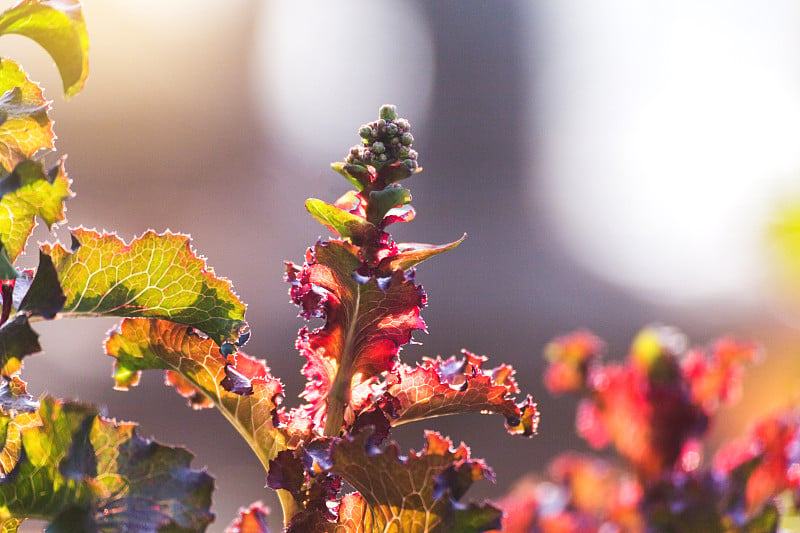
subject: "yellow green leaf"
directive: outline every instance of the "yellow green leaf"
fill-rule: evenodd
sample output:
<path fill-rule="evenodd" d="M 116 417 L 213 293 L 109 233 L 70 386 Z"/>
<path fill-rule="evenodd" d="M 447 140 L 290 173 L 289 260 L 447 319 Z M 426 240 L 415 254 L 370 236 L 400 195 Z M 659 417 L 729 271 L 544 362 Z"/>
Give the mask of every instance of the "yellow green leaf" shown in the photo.
<path fill-rule="evenodd" d="M 159 235 L 151 230 L 128 244 L 115 235 L 79 228 L 72 231 L 73 244 L 69 250 L 59 244 L 42 246 L 42 252 L 50 256 L 66 299 L 62 314 L 76 316 L 110 316 L 159 318 L 193 327 L 207 334 L 218 344 L 229 341 L 236 341 L 245 325 L 244 316 L 246 307 L 232 290 L 228 279 L 216 277 L 212 269 L 191 249 L 189 236 L 167 232 Z"/>

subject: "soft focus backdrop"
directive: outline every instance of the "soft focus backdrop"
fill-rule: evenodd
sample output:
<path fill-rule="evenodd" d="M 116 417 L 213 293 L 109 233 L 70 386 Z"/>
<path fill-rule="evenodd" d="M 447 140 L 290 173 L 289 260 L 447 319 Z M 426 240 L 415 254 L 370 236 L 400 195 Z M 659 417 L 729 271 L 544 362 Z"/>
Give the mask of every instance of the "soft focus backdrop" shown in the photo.
<path fill-rule="evenodd" d="M 579 327 L 590 328 L 609 342 L 609 356 L 620 358 L 637 329 L 654 321 L 676 325 L 700 345 L 727 331 L 763 342 L 769 358 L 750 373 L 741 406 L 725 412 L 713 435 L 716 440 L 742 429 L 753 416 L 792 400 L 798 385 L 799 307 L 777 281 L 766 229 L 778 206 L 800 193 L 800 4 L 791 1 L 757 2 L 527 2 L 468 0 L 438 2 L 198 0 L 85 0 L 91 42 L 91 72 L 86 91 L 68 103 L 59 96 L 57 73 L 42 50 L 9 36 L 0 43 L 0 54 L 20 60 L 54 100 L 58 151 L 69 154 L 68 169 L 78 196 L 68 204 L 69 225 L 115 230 L 127 240 L 149 228 L 192 233 L 195 247 L 218 273 L 231 279 L 245 303 L 253 335 L 246 351 L 267 359 L 274 374 L 285 381 L 290 405 L 302 387 L 294 341 L 300 323 L 282 278 L 284 260 L 301 261 L 305 248 L 327 233 L 301 207 L 309 195 L 333 202 L 348 186 L 329 166 L 358 141 L 358 126 L 375 118 L 380 104 L 392 103 L 411 121 L 424 172 L 409 182 L 419 217 L 395 232 L 400 240 L 448 242 L 467 232 L 469 237 L 459 249 L 420 265 L 416 278 L 427 289 L 430 304 L 423 314 L 431 331 L 401 353 L 405 361 L 467 349 L 516 366 L 521 387 L 537 396 L 543 416 L 539 435 L 528 441 L 506 435 L 501 418 L 473 416 L 441 420 L 435 428 L 468 444 L 497 471 L 498 484 L 477 484 L 471 497 L 499 497 L 522 472 L 543 468 L 549 458 L 564 448 L 586 449 L 573 433 L 574 400 L 550 397 L 543 391 L 541 349 L 548 339 Z M 152 372 L 130 393 L 112 391 L 111 360 L 102 354 L 103 336 L 115 320 L 40 323 L 44 353 L 26 360 L 24 376 L 31 390 L 105 404 L 111 417 L 139 420 L 142 434 L 189 447 L 217 478 L 215 531 L 221 531 L 239 507 L 259 498 L 276 508 L 259 463 L 225 421 L 213 411 L 194 412 Z M 423 426 L 410 426 L 397 433 L 404 447 L 421 448 Z M 35 237 L 52 240 L 40 227 Z"/>

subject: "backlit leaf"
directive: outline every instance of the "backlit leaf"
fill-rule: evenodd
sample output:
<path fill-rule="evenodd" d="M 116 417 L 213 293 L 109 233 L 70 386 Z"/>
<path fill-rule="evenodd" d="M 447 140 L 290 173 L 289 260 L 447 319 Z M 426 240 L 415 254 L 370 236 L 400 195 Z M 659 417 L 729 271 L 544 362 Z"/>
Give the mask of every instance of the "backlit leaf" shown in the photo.
<path fill-rule="evenodd" d="M 190 326 L 206 333 L 218 344 L 237 340 L 244 325 L 245 306 L 233 292 L 229 280 L 215 276 L 213 271 L 191 250 L 189 236 L 169 233 L 160 234 L 150 231 L 128 244 L 113 234 L 102 234 L 80 228 L 73 230 L 73 245 L 69 251 L 60 244 L 43 246 L 41 251 L 52 258 L 66 299 L 62 313 L 75 316 L 111 316 L 160 318 Z"/>
<path fill-rule="evenodd" d="M 252 503 L 248 508 L 240 508 L 239 511 L 240 516 L 236 519 L 226 528 L 225 533 L 269 533 L 269 529 L 267 525 L 267 517 L 269 513 L 269 509 L 264 506 L 261 501 Z"/>
<path fill-rule="evenodd" d="M 421 288 L 405 278 L 402 272 L 396 272 L 390 277 L 380 280 L 373 277 L 360 284 L 353 275 L 360 264 L 356 247 L 340 240 L 317 244 L 307 256 L 306 264 L 302 268 L 289 264 L 286 278 L 293 284 L 290 293 L 293 299 L 302 309 L 301 314 L 307 318 L 324 317 L 326 321 L 323 327 L 311 332 L 304 327 L 296 344 L 308 361 L 303 370 L 309 380 L 303 394 L 311 407 L 313 420 L 319 425 L 325 417 L 329 395 L 346 406 L 345 421 L 352 423 L 354 413 L 363 407 L 372 392 L 371 387 L 381 373 L 393 369 L 400 346 L 410 341 L 413 330 L 426 327 L 419 315 L 420 308 L 425 304 L 425 295 Z"/>
<path fill-rule="evenodd" d="M 37 412 L 39 425 L 25 428 L 17 435 L 7 431 L 5 447 L 9 447 L 9 439 L 17 438 L 23 450 L 12 474 L 0 486 L 0 517 L 9 519 L 32 516 L 52 520 L 51 531 L 123 531 L 138 532 L 169 531 L 203 531 L 213 517 L 209 510 L 214 481 L 206 473 L 189 469 L 192 455 L 184 449 L 167 447 L 137 436 L 133 424 L 109 421 L 98 414 L 93 407 L 77 403 L 63 403 L 44 397 Z"/>
<path fill-rule="evenodd" d="M 375 227 L 363 218 L 348 212 L 340 208 L 317 199 L 312 198 L 305 201 L 305 206 L 309 213 L 318 221 L 331 231 L 342 237 L 350 239 L 357 239 L 370 231 L 376 231 Z"/>
<path fill-rule="evenodd" d="M 19 34 L 32 39 L 45 49 L 54 60 L 62 78 L 64 93 L 67 97 L 77 94 L 84 86 L 88 72 L 88 36 L 79 0 L 23 0 L 0 15 L 0 35 L 9 34 Z"/>
<path fill-rule="evenodd" d="M 510 433 L 531 436 L 536 432 L 539 417 L 536 405 L 530 397 L 518 405 L 512 396 L 520 391 L 513 377 L 514 371 L 507 365 L 485 370 L 482 366 L 486 358 L 464 351 L 464 359 L 426 359 L 414 369 L 404 364 L 387 378 L 387 394 L 393 403 L 392 409 L 396 416 L 388 418 L 394 426 L 412 421 L 466 412 L 498 413 L 507 419 L 507 428 Z"/>
<path fill-rule="evenodd" d="M 0 238 L 13 262 L 24 249 L 30 235 L 36 224 L 36 218 L 41 218 L 49 228 L 54 224 L 64 220 L 64 202 L 73 195 L 69 187 L 71 182 L 65 171 L 63 158 L 56 166 L 46 172 L 41 163 L 27 160 L 18 164 L 11 173 L 7 173 L 0 177 Z"/>
<path fill-rule="evenodd" d="M 210 400 L 239 432 L 248 443 L 265 466 L 285 445 L 285 439 L 282 433 L 273 426 L 273 411 L 276 407 L 277 396 L 282 394 L 282 387 L 279 381 L 268 374 L 268 369 L 259 361 L 251 359 L 240 353 L 229 356 L 229 361 L 242 370 L 247 364 L 260 368 L 260 376 L 254 376 L 252 371 L 250 382 L 252 393 L 248 395 L 241 395 L 226 391 L 221 384 L 226 377 L 226 361 L 220 353 L 219 347 L 210 339 L 200 337 L 189 328 L 174 323 L 151 319 L 125 319 L 117 331 L 112 331 L 105 343 L 106 353 L 116 358 L 113 376 L 118 389 L 126 389 L 137 384 L 142 370 L 153 369 L 168 370 L 179 374 L 201 394 Z"/>
<path fill-rule="evenodd" d="M 462 444 L 454 450 L 450 441 L 433 432 L 426 432 L 426 445 L 421 452 L 412 452 L 406 457 L 401 456 L 398 446 L 392 442 L 381 452 L 367 446 L 369 433 L 365 431 L 351 438 L 339 439 L 332 447 L 333 472 L 341 476 L 358 491 L 358 495 L 349 495 L 344 498 L 340 509 L 339 527 L 332 530 L 350 533 L 386 531 L 407 533 L 458 532 L 462 533 L 487 531 L 499 527 L 501 512 L 491 506 L 463 505 L 457 501 L 473 482 L 483 478 L 492 479 L 493 474 L 482 461 L 470 459 L 469 450 Z"/>
<path fill-rule="evenodd" d="M 397 270 L 405 270 L 413 267 L 429 258 L 439 254 L 453 249 L 463 242 L 466 237 L 465 233 L 459 240 L 449 243 L 441 245 L 437 245 L 418 243 L 398 243 L 398 253 L 385 259 L 380 263 L 379 270 L 389 272 Z"/>
<path fill-rule="evenodd" d="M 16 63 L 7 59 L 0 59 L 0 120 L 0 163 L 8 172 L 23 161 L 31 158 L 41 150 L 53 149 L 55 136 L 52 127 L 52 121 L 48 118 L 49 103 L 45 98 L 39 85 L 31 81 Z"/>

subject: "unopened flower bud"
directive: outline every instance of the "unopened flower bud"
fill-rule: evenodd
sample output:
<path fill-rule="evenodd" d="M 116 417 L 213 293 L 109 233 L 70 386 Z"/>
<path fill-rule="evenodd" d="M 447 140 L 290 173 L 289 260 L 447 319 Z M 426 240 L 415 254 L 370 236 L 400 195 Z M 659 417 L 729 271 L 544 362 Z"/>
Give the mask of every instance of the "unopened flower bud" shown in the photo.
<path fill-rule="evenodd" d="M 417 151 L 410 149 L 408 155 L 409 159 L 414 160 L 416 160 L 418 155 Z"/>
<path fill-rule="evenodd" d="M 361 148 L 358 146 L 354 146 L 352 147 L 351 148 L 349 154 L 354 157 L 358 157 L 359 156 L 361 152 Z"/>
<path fill-rule="evenodd" d="M 404 159 L 408 158 L 411 150 L 408 146 L 402 146 L 397 150 L 398 158 Z"/>
<path fill-rule="evenodd" d="M 378 133 L 383 132 L 384 132 L 386 127 L 386 121 L 383 119 L 379 119 L 376 124 Z"/>
<path fill-rule="evenodd" d="M 397 118 L 396 109 L 395 105 L 385 105 L 380 108 L 379 117 L 387 121 L 392 121 Z"/>
<path fill-rule="evenodd" d="M 386 128 L 386 132 L 390 137 L 394 137 L 398 132 L 398 127 L 395 123 L 391 122 L 388 122 Z"/>
<path fill-rule="evenodd" d="M 387 161 L 387 156 L 385 153 L 381 153 L 378 157 L 378 161 L 383 162 Z"/>
<path fill-rule="evenodd" d="M 385 145 L 381 142 L 375 142 L 372 146 L 372 150 L 377 154 L 382 154 L 386 151 Z"/>
<path fill-rule="evenodd" d="M 412 134 L 407 132 L 402 135 L 401 140 L 401 141 L 404 145 L 409 146 L 412 144 L 414 139 Z"/>
<path fill-rule="evenodd" d="M 396 137 L 392 137 L 391 142 L 392 145 L 399 145 L 401 142 L 399 137 L 395 136 Z"/>
<path fill-rule="evenodd" d="M 407 159 L 403 161 L 403 165 L 411 171 L 415 171 L 418 167 L 418 162 L 412 159 Z"/>
<path fill-rule="evenodd" d="M 362 138 L 367 139 L 371 138 L 373 134 L 372 129 L 369 125 L 365 124 L 363 125 L 362 125 L 359 131 L 359 134 Z"/>
<path fill-rule="evenodd" d="M 407 133 L 410 129 L 410 124 L 407 119 L 404 118 L 400 118 L 396 120 L 396 123 L 399 129 Z"/>

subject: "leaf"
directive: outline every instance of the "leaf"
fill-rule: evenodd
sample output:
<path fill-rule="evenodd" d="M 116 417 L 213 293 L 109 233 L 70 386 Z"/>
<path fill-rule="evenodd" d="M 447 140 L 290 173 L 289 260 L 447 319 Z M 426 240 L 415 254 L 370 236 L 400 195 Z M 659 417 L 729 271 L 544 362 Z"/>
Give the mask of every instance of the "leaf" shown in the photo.
<path fill-rule="evenodd" d="M 367 214 L 367 219 L 374 224 L 381 224 L 388 212 L 391 210 L 407 204 L 411 201 L 411 195 L 409 190 L 399 186 L 390 186 L 386 188 L 378 191 L 370 191 L 369 196 L 369 211 Z"/>
<path fill-rule="evenodd" d="M 64 169 L 64 158 L 56 166 L 47 171 L 43 167 L 42 163 L 28 160 L 19 163 L 12 172 L 0 178 L 0 238 L 13 262 L 24 249 L 28 239 L 36 224 L 36 217 L 42 219 L 49 228 L 65 219 L 64 201 L 73 195 L 69 187 L 71 182 Z"/>
<path fill-rule="evenodd" d="M 286 447 L 284 434 L 273 426 L 273 415 L 282 387 L 278 380 L 270 376 L 262 362 L 252 363 L 260 365 L 262 376 L 251 379 L 252 394 L 245 396 L 226 391 L 220 384 L 226 377 L 226 362 L 220 353 L 219 348 L 212 340 L 200 337 L 189 328 L 169 322 L 151 319 L 125 319 L 116 331 L 111 332 L 105 344 L 106 353 L 116 358 L 113 375 L 117 388 L 123 390 L 136 385 L 142 370 L 153 369 L 163 369 L 178 373 L 198 391 L 212 402 L 245 439 L 266 467 L 279 451 Z M 241 368 L 253 361 L 242 353 L 228 357 Z"/>
<path fill-rule="evenodd" d="M 341 162 L 331 163 L 332 170 L 333 169 L 344 177 L 354 186 L 360 191 L 370 184 L 374 179 L 374 174 L 367 168 L 360 165 L 348 164 Z"/>
<path fill-rule="evenodd" d="M 413 267 L 431 257 L 455 248 L 464 241 L 467 235 L 465 233 L 461 238 L 456 241 L 442 245 L 437 245 L 418 243 L 399 243 L 398 246 L 399 253 L 388 257 L 382 260 L 378 268 L 379 271 L 386 272 L 392 272 L 398 270 L 406 270 Z"/>
<path fill-rule="evenodd" d="M 39 258 L 39 265 L 32 281 L 19 306 L 19 310 L 24 311 L 32 315 L 38 315 L 51 320 L 61 311 L 66 300 L 58 280 L 58 275 L 50 257 L 40 251 Z"/>
<path fill-rule="evenodd" d="M 26 159 L 30 159 L 41 150 L 53 150 L 55 137 L 48 113 L 50 106 L 39 85 L 31 81 L 17 63 L 7 59 L 0 59 L 0 112 L 0 162 L 7 172 Z"/>
<path fill-rule="evenodd" d="M 7 432 L 5 447 L 9 447 L 9 439 L 16 438 L 23 448 L 19 461 L 12 473 L 0 486 L 0 517 L 11 519 L 30 516 L 41 517 L 52 521 L 51 531 L 203 531 L 213 517 L 209 510 L 214 481 L 207 473 L 189 469 L 192 455 L 184 449 L 168 447 L 137 436 L 132 423 L 116 423 L 101 417 L 93 407 L 73 402 L 60 403 L 52 398 L 43 397 L 37 413 L 41 425 L 24 428 L 18 437 Z"/>
<path fill-rule="evenodd" d="M 287 270 L 287 280 L 292 284 L 290 294 L 294 302 L 301 306 L 304 318 L 323 317 L 326 321 L 323 327 L 311 332 L 306 328 L 302 329 L 296 345 L 308 362 L 302 371 L 308 379 L 303 396 L 309 403 L 314 422 L 320 426 L 332 401 L 345 408 L 344 418 L 351 424 L 354 416 L 372 394 L 372 386 L 381 372 L 393 370 L 400 346 L 410 341 L 412 330 L 426 328 L 418 313 L 425 302 L 425 295 L 421 288 L 405 278 L 402 272 L 396 272 L 390 277 L 380 281 L 373 277 L 362 284 L 354 279 L 353 274 L 360 264 L 356 247 L 340 240 L 317 244 L 307 256 L 306 264 L 302 268 L 289 264 Z M 325 429 L 338 432 L 342 427 Z M 334 414 L 341 419 L 343 412 Z"/>
<path fill-rule="evenodd" d="M 371 232 L 376 232 L 375 226 L 363 218 L 348 212 L 335 206 L 317 199 L 312 198 L 305 201 L 305 206 L 309 213 L 319 222 L 331 231 L 344 238 L 353 239 L 357 241 L 361 240 Z"/>
<path fill-rule="evenodd" d="M 55 62 L 62 79 L 65 96 L 70 97 L 78 93 L 84 86 L 88 73 L 88 37 L 79 0 L 23 0 L 0 15 L 0 35 L 9 34 L 17 34 L 25 36 L 35 41 L 46 50 Z"/>
<path fill-rule="evenodd" d="M 18 372 L 21 368 L 21 361 L 25 356 L 40 352 L 41 348 L 38 342 L 38 334 L 30 327 L 27 314 L 22 313 L 0 326 L 0 365 L 2 369 L 0 373 L 4 376 L 9 376 Z"/>
<path fill-rule="evenodd" d="M 112 316 L 161 318 L 193 327 L 208 334 L 215 342 L 236 341 L 244 327 L 245 306 L 232 291 L 230 282 L 223 278 L 217 278 L 202 258 L 197 257 L 192 250 L 188 236 L 168 232 L 159 235 L 151 230 L 128 244 L 113 234 L 100 234 L 93 231 L 79 228 L 72 231 L 73 245 L 71 252 L 60 245 L 43 245 L 42 252 L 51 257 L 66 298 L 63 313 L 74 316 Z"/>
<path fill-rule="evenodd" d="M 468 448 L 463 444 L 453 450 L 449 440 L 432 431 L 426 432 L 426 445 L 422 451 L 402 457 L 396 443 L 391 443 L 382 451 L 367 448 L 369 432 L 363 431 L 356 436 L 337 440 L 332 447 L 333 472 L 341 476 L 359 492 L 345 497 L 341 505 L 339 522 L 346 532 L 400 531 L 407 533 L 457 532 L 462 533 L 486 531 L 500 527 L 501 512 L 492 506 L 462 505 L 457 500 L 473 482 L 483 478 L 493 479 L 492 471 L 481 461 L 470 459 Z"/>
<path fill-rule="evenodd" d="M 267 525 L 267 517 L 270 511 L 262 502 L 258 501 L 252 504 L 247 508 L 243 507 L 239 509 L 239 517 L 236 519 L 226 528 L 225 533 L 269 533 L 269 529 Z"/>
<path fill-rule="evenodd" d="M 506 365 L 486 370 L 481 367 L 487 359 L 465 351 L 462 360 L 451 357 L 446 360 L 425 358 L 415 369 L 404 364 L 387 378 L 387 393 L 393 403 L 389 418 L 393 425 L 429 418 L 466 412 L 497 413 L 506 417 L 508 433 L 530 436 L 536 433 L 539 417 L 536 405 L 530 396 L 518 405 L 511 395 L 520 392 L 513 376 L 514 370 Z"/>

